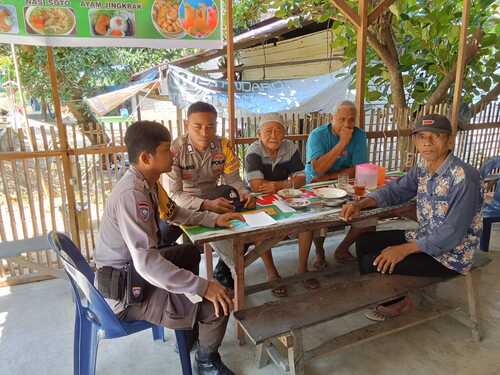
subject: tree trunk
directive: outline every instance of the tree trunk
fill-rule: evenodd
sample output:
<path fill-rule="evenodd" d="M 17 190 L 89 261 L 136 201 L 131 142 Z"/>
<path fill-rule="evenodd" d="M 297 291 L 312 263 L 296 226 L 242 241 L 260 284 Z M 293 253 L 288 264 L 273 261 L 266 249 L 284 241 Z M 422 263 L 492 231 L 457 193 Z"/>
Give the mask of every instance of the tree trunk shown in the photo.
<path fill-rule="evenodd" d="M 47 122 L 49 121 L 48 114 L 48 106 L 45 97 L 41 97 L 41 113 L 44 121 Z"/>
<path fill-rule="evenodd" d="M 91 145 L 106 144 L 110 143 L 110 139 L 106 133 L 104 128 L 97 122 L 95 118 L 91 117 L 78 102 L 82 98 L 73 98 L 70 102 L 66 104 L 69 110 L 75 118 L 78 126 L 83 135 L 90 141 Z"/>

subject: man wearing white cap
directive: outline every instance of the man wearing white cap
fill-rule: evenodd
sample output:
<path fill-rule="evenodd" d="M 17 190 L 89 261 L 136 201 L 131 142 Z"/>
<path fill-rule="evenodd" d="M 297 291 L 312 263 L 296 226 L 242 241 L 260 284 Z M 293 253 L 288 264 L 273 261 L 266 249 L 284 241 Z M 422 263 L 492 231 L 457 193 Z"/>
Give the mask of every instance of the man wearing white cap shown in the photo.
<path fill-rule="evenodd" d="M 305 184 L 304 166 L 297 147 L 292 141 L 284 139 L 286 132 L 286 126 L 280 114 L 269 114 L 261 117 L 258 129 L 259 140 L 255 142 L 248 148 L 245 160 L 246 180 L 252 191 L 268 194 L 272 194 L 284 188 L 300 187 Z M 299 258 L 298 273 L 307 272 L 307 263 L 312 241 L 312 232 L 304 232 L 299 234 Z M 268 281 L 280 280 L 280 275 L 274 263 L 271 250 L 262 256 L 265 265 Z M 315 279 L 306 279 L 303 286 L 309 289 L 315 289 L 319 287 L 319 282 Z M 272 290 L 273 295 L 283 297 L 287 295 L 287 287 L 281 286 Z"/>

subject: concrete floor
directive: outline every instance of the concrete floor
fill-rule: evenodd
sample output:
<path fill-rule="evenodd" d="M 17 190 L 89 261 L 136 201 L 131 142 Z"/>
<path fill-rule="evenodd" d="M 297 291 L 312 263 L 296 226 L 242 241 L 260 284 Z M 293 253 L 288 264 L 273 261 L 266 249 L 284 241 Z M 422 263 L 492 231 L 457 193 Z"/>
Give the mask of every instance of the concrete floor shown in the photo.
<path fill-rule="evenodd" d="M 325 374 L 412 374 L 416 375 L 443 374 L 477 374 L 486 375 L 500 374 L 500 251 L 500 228 L 496 228 L 492 240 L 492 256 L 494 260 L 483 272 L 480 291 L 485 335 L 482 344 L 475 344 L 470 339 L 470 331 L 450 318 L 446 317 L 341 352 L 333 356 L 322 357 L 306 364 L 306 373 L 314 375 Z M 0 375 L 62 375 L 72 374 L 73 323 L 74 312 L 69 285 L 66 280 L 53 280 L 8 288 L 0 288 Z M 97 374 L 166 374 L 173 375 L 181 373 L 177 355 L 173 349 L 172 331 L 167 331 L 167 342 L 163 344 L 153 343 L 149 330 L 121 339 L 105 340 L 100 344 L 97 365 Z M 261 375 L 280 374 L 273 364 L 259 370 L 254 366 L 254 348 L 250 343 L 241 348 L 236 344 L 232 319 L 221 352 L 228 366 L 238 374 L 256 374 Z M 333 335 L 348 331 L 366 324 L 366 320 L 361 313 L 306 330 L 306 348 L 319 344 Z M 296 266 L 296 249 L 293 245 L 275 249 L 276 262 L 283 275 L 292 275 Z M 464 296 L 463 279 L 450 282 L 439 287 L 439 294 L 449 298 L 463 300 Z M 252 283 L 264 280 L 264 273 L 260 262 L 255 262 L 246 273 L 248 281 Z M 264 292 L 251 297 L 250 303 L 260 303 L 270 299 L 270 292 Z M 342 237 L 338 235 L 327 239 L 327 249 L 331 250 Z M 298 286 L 291 293 L 304 293 Z"/>

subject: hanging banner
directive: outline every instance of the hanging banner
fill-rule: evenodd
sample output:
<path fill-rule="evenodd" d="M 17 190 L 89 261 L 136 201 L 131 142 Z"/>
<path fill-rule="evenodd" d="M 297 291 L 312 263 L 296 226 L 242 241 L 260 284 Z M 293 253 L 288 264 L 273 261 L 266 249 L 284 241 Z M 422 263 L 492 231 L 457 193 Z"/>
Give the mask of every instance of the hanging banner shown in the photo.
<path fill-rule="evenodd" d="M 207 49 L 222 48 L 222 23 L 221 0 L 60 0 L 0 0 L 0 43 L 28 44 L 33 45 L 71 47 L 138 47 L 161 48 L 200 48 Z"/>
<path fill-rule="evenodd" d="M 328 74 L 300 79 L 256 81 L 235 81 L 235 101 L 236 109 L 239 115 L 260 114 L 274 112 L 331 112 L 337 103 L 347 99 L 353 100 L 353 95 L 349 87 L 351 80 L 346 69 Z M 168 68 L 167 77 L 161 80 L 161 95 L 168 95 L 171 101 L 179 107 L 184 108 L 197 101 L 204 101 L 213 105 L 221 112 L 226 114 L 227 106 L 227 80 L 217 80 L 197 75 L 171 64 Z"/>

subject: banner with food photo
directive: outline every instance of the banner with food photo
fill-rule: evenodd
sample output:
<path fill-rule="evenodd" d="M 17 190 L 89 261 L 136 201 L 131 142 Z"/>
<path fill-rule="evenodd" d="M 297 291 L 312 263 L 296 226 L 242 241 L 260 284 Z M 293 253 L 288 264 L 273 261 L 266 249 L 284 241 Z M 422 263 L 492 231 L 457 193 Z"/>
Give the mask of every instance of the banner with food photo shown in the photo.
<path fill-rule="evenodd" d="M 161 48 L 204 48 L 209 49 L 222 48 L 222 13 L 221 0 L 88 0 L 0 0 L 0 43 L 9 43 L 50 46 L 79 47 L 138 47 Z"/>

